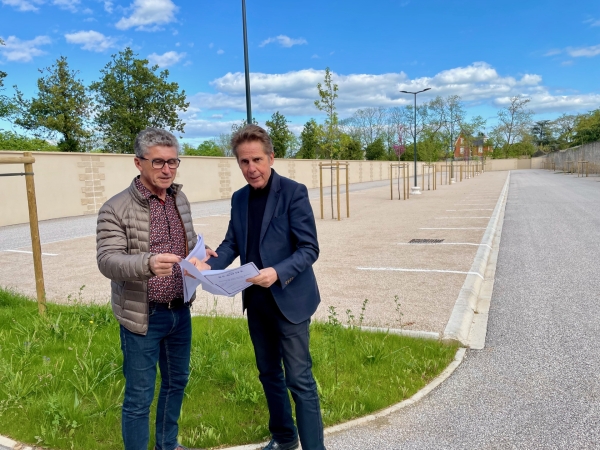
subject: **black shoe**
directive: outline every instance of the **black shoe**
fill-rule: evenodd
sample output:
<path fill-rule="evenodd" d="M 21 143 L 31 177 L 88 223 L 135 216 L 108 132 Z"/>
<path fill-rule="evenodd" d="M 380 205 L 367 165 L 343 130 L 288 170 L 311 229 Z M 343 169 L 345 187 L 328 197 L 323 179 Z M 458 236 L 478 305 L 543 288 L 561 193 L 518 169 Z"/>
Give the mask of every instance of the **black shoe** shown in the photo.
<path fill-rule="evenodd" d="M 297 438 L 293 441 L 288 443 L 279 443 L 273 439 L 271 440 L 267 446 L 262 449 L 264 450 L 294 450 L 298 448 L 299 446 L 299 442 Z"/>

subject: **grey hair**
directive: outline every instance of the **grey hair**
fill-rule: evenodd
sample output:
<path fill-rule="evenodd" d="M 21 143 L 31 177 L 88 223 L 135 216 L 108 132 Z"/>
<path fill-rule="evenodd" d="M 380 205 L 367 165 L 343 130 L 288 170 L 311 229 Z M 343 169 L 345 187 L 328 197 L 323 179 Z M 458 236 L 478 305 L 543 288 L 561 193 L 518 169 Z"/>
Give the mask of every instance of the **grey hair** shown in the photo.
<path fill-rule="evenodd" d="M 136 157 L 144 157 L 147 153 L 149 148 L 157 145 L 175 148 L 179 154 L 180 147 L 178 140 L 173 134 L 166 130 L 157 128 L 150 127 L 139 132 L 135 139 L 134 148 Z"/>

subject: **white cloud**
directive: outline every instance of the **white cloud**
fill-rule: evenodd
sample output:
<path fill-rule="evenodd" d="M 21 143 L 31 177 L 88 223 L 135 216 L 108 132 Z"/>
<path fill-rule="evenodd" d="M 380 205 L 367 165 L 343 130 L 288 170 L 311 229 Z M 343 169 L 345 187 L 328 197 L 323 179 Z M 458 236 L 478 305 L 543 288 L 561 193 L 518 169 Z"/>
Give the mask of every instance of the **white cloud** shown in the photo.
<path fill-rule="evenodd" d="M 584 21 L 582 22 L 585 23 L 586 23 L 590 25 L 590 27 L 595 27 L 600 26 L 600 19 L 597 19 L 591 18 Z"/>
<path fill-rule="evenodd" d="M 596 107 L 600 101 L 600 95 L 586 94 L 558 95 L 543 85 L 542 77 L 536 74 L 524 74 L 519 77 L 502 76 L 487 63 L 477 62 L 465 67 L 459 67 L 442 71 L 431 77 L 409 78 L 406 73 L 366 74 L 343 75 L 332 73 L 333 82 L 339 85 L 339 96 L 337 100 L 337 108 L 341 118 L 348 117 L 357 109 L 368 107 L 391 107 L 412 104 L 413 97 L 399 92 L 400 90 L 417 91 L 430 86 L 431 90 L 419 96 L 421 102 L 438 96 L 459 95 L 468 104 L 486 104 L 497 107 L 513 95 L 524 95 L 531 98 L 531 107 L 537 112 L 570 111 Z M 253 112 L 270 114 L 277 110 L 288 116 L 315 116 L 319 114 L 314 105 L 314 100 L 318 97 L 316 85 L 323 82 L 324 70 L 306 69 L 282 74 L 251 73 L 251 84 Z M 244 74 L 239 72 L 227 74 L 210 82 L 216 93 L 199 92 L 190 98 L 191 105 L 207 111 L 221 112 L 232 111 L 239 113 L 245 111 L 245 91 Z"/>
<path fill-rule="evenodd" d="M 158 30 L 160 25 L 175 21 L 175 14 L 179 8 L 170 0 L 135 0 L 130 7 L 133 11 L 129 18 L 122 17 L 117 23 L 116 27 L 123 30 L 135 27 L 137 30 L 152 31 Z"/>
<path fill-rule="evenodd" d="M 0 0 L 3 5 L 11 6 L 15 7 L 19 11 L 37 11 L 39 8 L 35 5 L 40 5 L 44 3 L 44 0 Z"/>
<path fill-rule="evenodd" d="M 214 47 L 214 43 L 210 43 L 208 47 L 211 49 Z"/>
<path fill-rule="evenodd" d="M 104 3 L 104 10 L 109 13 L 112 13 L 113 11 L 113 2 L 110 0 L 104 0 L 103 5 Z"/>
<path fill-rule="evenodd" d="M 288 48 L 297 45 L 303 45 L 308 43 L 304 38 L 299 38 L 295 39 L 284 35 L 280 35 L 276 37 L 271 37 L 263 41 L 259 46 L 263 47 L 271 43 L 278 43 L 280 46 Z"/>
<path fill-rule="evenodd" d="M 77 11 L 77 7 L 80 3 L 80 0 L 53 0 L 52 3 L 57 6 L 58 6 L 62 9 L 68 10 L 72 12 L 76 12 Z"/>
<path fill-rule="evenodd" d="M 27 62 L 32 61 L 33 57 L 42 55 L 46 53 L 39 48 L 41 46 L 50 44 L 52 40 L 47 36 L 38 36 L 32 40 L 22 41 L 14 36 L 10 36 L 5 40 L 5 45 L 0 47 L 0 53 L 7 61 L 22 62 Z"/>
<path fill-rule="evenodd" d="M 554 56 L 562 53 L 562 50 L 558 49 L 552 49 L 550 50 L 543 55 L 545 56 Z"/>
<path fill-rule="evenodd" d="M 178 53 L 174 51 L 169 51 L 161 55 L 154 53 L 150 54 L 147 58 L 151 65 L 157 65 L 162 68 L 164 68 L 175 64 L 185 57 L 187 53 Z"/>
<path fill-rule="evenodd" d="M 221 55 L 225 53 L 225 51 L 221 49 L 220 49 L 215 52 L 219 55 Z"/>
<path fill-rule="evenodd" d="M 311 59 L 317 59 L 321 58 L 316 54 L 313 54 L 311 57 Z"/>
<path fill-rule="evenodd" d="M 600 43 L 599 45 L 577 48 L 568 48 L 567 51 L 571 57 L 592 57 L 600 55 Z"/>
<path fill-rule="evenodd" d="M 97 31 L 90 30 L 88 31 L 81 31 L 69 34 L 65 34 L 65 37 L 68 43 L 81 45 L 81 48 L 85 50 L 97 52 L 102 52 L 108 49 L 116 46 L 116 38 L 108 37 Z"/>

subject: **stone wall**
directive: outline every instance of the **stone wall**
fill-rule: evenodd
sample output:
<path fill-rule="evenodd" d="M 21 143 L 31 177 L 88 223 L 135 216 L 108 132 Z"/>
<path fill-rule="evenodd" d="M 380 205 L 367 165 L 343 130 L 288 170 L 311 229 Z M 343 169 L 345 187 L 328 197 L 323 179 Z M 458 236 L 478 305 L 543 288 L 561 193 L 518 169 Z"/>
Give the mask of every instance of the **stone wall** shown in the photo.
<path fill-rule="evenodd" d="M 95 214 L 105 201 L 128 186 L 138 173 L 134 165 L 132 155 L 44 152 L 33 152 L 36 194 L 39 220 Z M 191 202 L 227 199 L 238 189 L 246 184 L 234 158 L 201 157 L 181 156 L 182 162 L 175 181 L 184 185 L 185 192 Z M 14 177 L 0 177 L 0 188 L 3 194 L 0 201 L 0 226 L 29 222 L 24 177 Z M 286 159 L 276 159 L 274 165 L 276 172 L 305 184 L 309 188 L 319 188 L 319 162 L 327 163 L 327 161 Z M 350 183 L 389 180 L 390 161 L 349 161 L 348 177 Z M 536 160 L 495 160 L 487 159 L 485 170 L 490 171 L 536 168 Z M 22 172 L 24 167 L 16 165 L 0 165 L 0 173 Z M 328 170 L 322 170 L 323 186 L 330 186 L 331 175 Z M 21 152 L 0 151 L 0 155 L 21 155 Z M 340 183 L 345 184 L 346 172 L 340 170 Z M 419 175 L 423 164 L 419 162 L 417 168 Z M 438 162 L 438 170 L 446 163 Z M 411 176 L 414 165 L 410 162 Z"/>

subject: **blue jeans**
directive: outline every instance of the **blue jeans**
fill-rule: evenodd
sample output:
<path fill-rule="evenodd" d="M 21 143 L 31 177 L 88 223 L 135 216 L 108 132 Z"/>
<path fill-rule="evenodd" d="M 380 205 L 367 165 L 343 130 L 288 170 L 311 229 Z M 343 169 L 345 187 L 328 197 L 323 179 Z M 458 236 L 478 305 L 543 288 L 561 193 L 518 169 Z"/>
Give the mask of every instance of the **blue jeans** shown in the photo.
<path fill-rule="evenodd" d="M 291 323 L 283 316 L 271 295 L 267 298 L 255 299 L 247 298 L 247 313 L 250 336 L 253 343 L 259 376 L 264 390 L 270 415 L 269 428 L 273 438 L 280 443 L 288 443 L 293 441 L 299 436 L 303 450 L 324 450 L 323 427 L 317 388 L 312 372 L 312 361 L 309 350 L 309 329 L 310 319 L 298 324 Z M 294 401 L 298 428 L 294 424 L 288 393 L 288 388 Z"/>
<path fill-rule="evenodd" d="M 126 380 L 122 414 L 122 433 L 125 450 L 148 450 L 149 436 L 149 419 L 150 407 L 154 397 L 157 362 L 160 369 L 162 379 L 158 400 L 156 418 L 156 450 L 173 450 L 177 448 L 178 420 L 180 414 L 185 388 L 188 382 L 191 341 L 191 319 L 189 307 L 185 306 L 170 310 L 162 306 L 150 308 L 148 332 L 145 336 L 133 333 L 121 326 L 120 330 L 121 346 L 124 358 L 123 371 Z"/>

